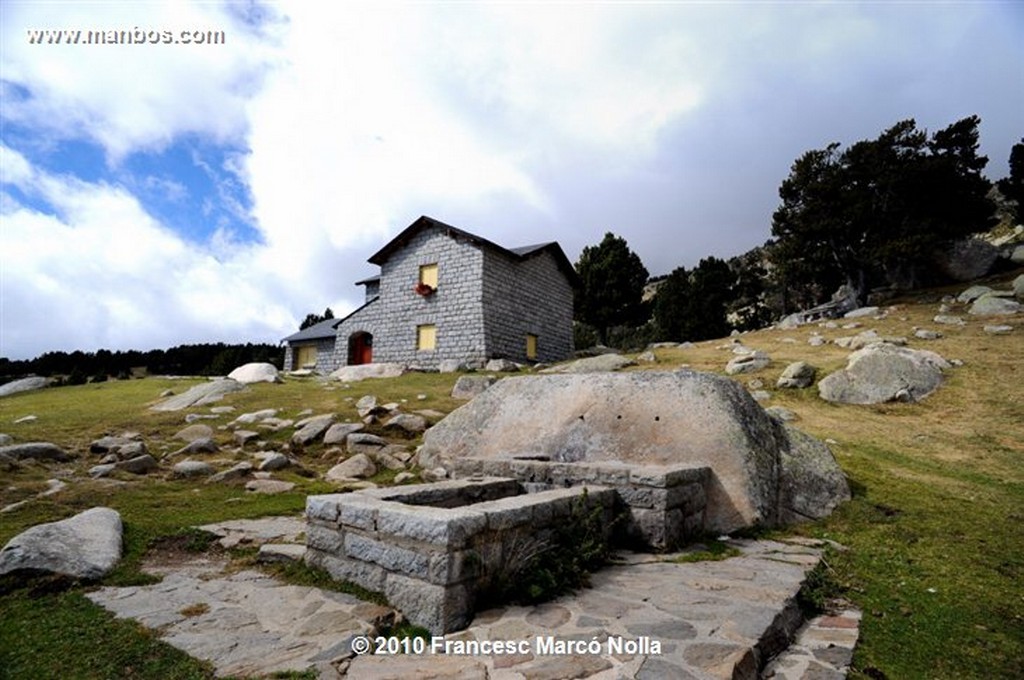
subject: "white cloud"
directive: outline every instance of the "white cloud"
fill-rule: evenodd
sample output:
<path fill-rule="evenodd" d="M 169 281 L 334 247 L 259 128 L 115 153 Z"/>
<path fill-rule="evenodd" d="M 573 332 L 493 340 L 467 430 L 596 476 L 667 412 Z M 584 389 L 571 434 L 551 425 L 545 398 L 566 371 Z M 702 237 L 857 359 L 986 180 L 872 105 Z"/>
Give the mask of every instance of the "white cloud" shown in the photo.
<path fill-rule="evenodd" d="M 196 341 L 245 340 L 276 341 L 293 320 L 291 312 L 276 298 L 272 273 L 252 268 L 253 252 L 235 247 L 231 258 L 223 261 L 184 241 L 145 212 L 134 197 L 119 187 L 52 175 L 34 168 L 17 152 L 0 145 L 0 174 L 20 191 L 52 206 L 57 214 L 47 214 L 8 199 L 0 232 L 0 356 L 31 356 L 43 349 L 143 349 Z"/>
<path fill-rule="evenodd" d="M 274 59 L 274 41 L 254 33 L 219 4 L 179 2 L 143 3 L 58 2 L 46 3 L 4 2 L 0 68 L 4 79 L 28 89 L 29 97 L 5 97 L 4 115 L 10 122 L 21 123 L 55 138 L 85 137 L 102 144 L 113 162 L 140 148 L 159 149 L 183 133 L 200 133 L 221 142 L 241 139 L 246 129 L 245 102 L 258 88 L 259 78 Z M 220 45 L 107 45 L 29 44 L 29 30 L 59 29 L 104 32 L 111 30 L 132 32 L 136 29 L 165 31 L 202 30 L 224 31 L 226 42 Z"/>

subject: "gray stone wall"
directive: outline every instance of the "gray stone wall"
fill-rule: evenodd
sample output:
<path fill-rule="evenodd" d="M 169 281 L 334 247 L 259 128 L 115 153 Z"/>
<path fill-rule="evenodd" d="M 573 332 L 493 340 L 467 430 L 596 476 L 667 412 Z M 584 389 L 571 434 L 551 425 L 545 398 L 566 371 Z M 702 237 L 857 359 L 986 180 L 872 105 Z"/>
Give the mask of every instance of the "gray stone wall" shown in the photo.
<path fill-rule="evenodd" d="M 335 350 L 335 338 L 323 338 L 315 341 L 317 348 L 317 358 L 315 370 L 322 374 L 327 374 L 337 368 Z M 285 371 L 290 371 L 294 369 L 294 363 L 296 351 L 299 347 L 307 346 L 314 343 L 314 341 L 308 341 L 295 344 L 290 343 L 286 345 L 284 358 L 282 366 Z"/>
<path fill-rule="evenodd" d="M 542 362 L 560 361 L 569 357 L 573 349 L 572 327 L 573 291 L 565 276 L 558 268 L 555 258 L 548 251 L 518 262 L 494 252 L 487 252 L 484 269 L 485 325 L 487 329 L 487 350 L 489 358 L 505 358 L 521 362 L 526 362 L 526 334 L 532 334 L 538 337 L 536 360 Z"/>
<path fill-rule="evenodd" d="M 422 229 L 382 265 L 379 298 L 340 323 L 330 371 L 348 364 L 348 340 L 354 332 L 364 331 L 373 335 L 373 361 L 400 363 L 434 369 L 443 359 L 483 364 L 487 359 L 501 357 L 526 362 L 526 334 L 538 335 L 538 361 L 550 362 L 565 359 L 572 353 L 572 288 L 547 251 L 521 262 L 435 227 Z M 434 294 L 423 297 L 414 291 L 421 265 L 438 264 L 438 286 Z M 435 350 L 417 351 L 417 326 L 433 324 L 436 328 Z"/>

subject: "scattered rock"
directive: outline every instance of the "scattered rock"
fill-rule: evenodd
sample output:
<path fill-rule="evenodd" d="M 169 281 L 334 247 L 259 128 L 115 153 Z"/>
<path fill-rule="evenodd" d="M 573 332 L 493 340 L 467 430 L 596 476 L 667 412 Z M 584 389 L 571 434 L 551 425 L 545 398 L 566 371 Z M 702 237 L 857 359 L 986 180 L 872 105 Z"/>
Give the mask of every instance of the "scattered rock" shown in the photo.
<path fill-rule="evenodd" d="M 164 389 L 159 395 L 160 398 L 164 398 L 172 396 L 176 393 L 173 389 Z"/>
<path fill-rule="evenodd" d="M 143 454 L 114 464 L 115 469 L 138 475 L 144 475 L 159 468 L 157 461 L 150 454 Z"/>
<path fill-rule="evenodd" d="M 173 396 L 158 404 L 151 407 L 152 410 L 163 411 L 173 411 L 182 410 L 191 406 L 198 406 L 205 405 L 219 401 L 227 394 L 240 391 L 245 389 L 245 385 L 232 379 L 220 379 L 197 385 L 191 388 L 184 394 Z"/>
<path fill-rule="evenodd" d="M 388 412 L 388 409 L 380 405 L 377 398 L 372 395 L 365 395 L 358 400 L 355 405 L 358 415 L 362 418 L 372 415 L 380 415 Z"/>
<path fill-rule="evenodd" d="M 301 428 L 294 433 L 291 439 L 292 444 L 301 446 L 305 446 L 320 438 L 333 423 L 335 419 L 334 414 L 326 414 L 306 419 L 295 424 Z"/>
<path fill-rule="evenodd" d="M 482 393 L 498 380 L 495 376 L 477 376 L 468 375 L 459 377 L 452 390 L 451 397 L 456 399 L 465 400 L 472 399 Z"/>
<path fill-rule="evenodd" d="M 439 373 L 445 373 L 464 372 L 469 371 L 471 367 L 466 362 L 458 360 L 442 360 L 438 366 Z"/>
<path fill-rule="evenodd" d="M 490 372 L 519 372 L 519 365 L 514 362 L 507 359 L 499 358 L 492 359 L 485 364 L 484 370 Z"/>
<path fill-rule="evenodd" d="M 540 371 L 544 373 L 564 373 L 571 374 L 596 373 L 617 371 L 626 367 L 636 365 L 634 361 L 619 354 L 610 353 L 587 358 L 579 359 L 566 364 L 556 366 Z"/>
<path fill-rule="evenodd" d="M 330 377 L 341 382 L 354 382 L 372 378 L 390 378 L 402 376 L 406 371 L 406 366 L 395 363 L 372 363 L 359 365 L 342 367 L 331 373 Z"/>
<path fill-rule="evenodd" d="M 261 471 L 276 471 L 287 467 L 290 465 L 290 461 L 287 456 L 277 452 L 271 452 L 265 456 L 259 464 L 257 468 Z"/>
<path fill-rule="evenodd" d="M 983 295 L 993 292 L 993 289 L 987 286 L 979 285 L 975 285 L 966 289 L 957 296 L 956 300 L 961 303 L 971 303 Z"/>
<path fill-rule="evenodd" d="M 332 425 L 325 433 L 323 441 L 324 445 L 335 445 L 344 443 L 349 435 L 361 431 L 364 426 L 359 423 L 337 423 Z"/>
<path fill-rule="evenodd" d="M 0 447 L 0 454 L 15 461 L 31 459 L 39 461 L 54 462 L 65 462 L 72 459 L 70 455 L 57 445 L 46 442 L 27 442 L 29 443 L 13 444 Z"/>
<path fill-rule="evenodd" d="M 211 439 L 214 434 L 214 429 L 207 425 L 199 423 L 195 423 L 184 428 L 175 433 L 173 438 L 188 443 L 203 439 Z"/>
<path fill-rule="evenodd" d="M 772 396 L 770 392 L 763 390 L 756 390 L 751 392 L 751 396 L 758 402 L 768 401 Z"/>
<path fill-rule="evenodd" d="M 273 495 L 288 492 L 295 488 L 295 483 L 278 480 L 264 479 L 255 479 L 246 483 L 245 487 L 247 491 L 262 494 Z"/>
<path fill-rule="evenodd" d="M 657 358 L 653 351 L 648 350 L 641 353 L 636 356 L 636 361 L 640 363 L 657 363 Z"/>
<path fill-rule="evenodd" d="M 348 459 L 332 467 L 325 475 L 325 479 L 334 482 L 343 481 L 353 479 L 363 479 L 371 477 L 377 473 L 377 467 L 368 455 L 361 453 L 357 453 Z"/>
<path fill-rule="evenodd" d="M 14 441 L 11 436 L 4 433 L 0 433 L 0 446 L 5 446 L 10 444 Z"/>
<path fill-rule="evenodd" d="M 273 417 L 277 415 L 278 409 L 274 408 L 270 408 L 239 415 L 231 424 L 234 425 L 248 425 L 257 423 Z"/>
<path fill-rule="evenodd" d="M 403 482 L 414 480 L 416 477 L 416 475 L 410 472 L 405 471 L 396 474 L 393 481 L 397 485 L 405 483 Z"/>
<path fill-rule="evenodd" d="M 236 430 L 234 433 L 234 441 L 240 446 L 244 446 L 259 439 L 260 437 L 260 433 L 248 430 Z"/>
<path fill-rule="evenodd" d="M 816 374 L 817 369 L 813 366 L 803 361 L 799 361 L 790 364 L 783 372 L 777 382 L 777 387 L 782 388 L 805 388 L 813 384 Z"/>
<path fill-rule="evenodd" d="M 229 373 L 228 378 L 244 384 L 260 383 L 261 382 L 278 383 L 282 382 L 277 369 L 273 364 L 267 363 L 254 362 L 245 364 L 235 369 Z"/>
<path fill-rule="evenodd" d="M 31 415 L 26 415 L 12 421 L 16 424 L 20 424 L 32 422 L 38 420 L 38 416 L 33 414 L 29 414 Z"/>
<path fill-rule="evenodd" d="M 868 306 L 852 310 L 844 314 L 843 317 L 850 319 L 854 318 L 871 317 L 877 315 L 880 309 L 876 306 Z"/>
<path fill-rule="evenodd" d="M 411 435 L 416 435 L 426 431 L 428 424 L 426 419 L 419 415 L 407 414 L 399 414 L 389 419 L 383 427 L 388 430 L 398 430 Z"/>
<path fill-rule="evenodd" d="M 939 314 L 933 318 L 933 322 L 946 325 L 962 326 L 966 323 L 960 316 Z"/>
<path fill-rule="evenodd" d="M 172 467 L 171 474 L 171 479 L 178 479 L 200 477 L 206 477 L 215 474 L 216 470 L 213 466 L 205 462 L 199 461 L 186 460 L 177 463 Z"/>
<path fill-rule="evenodd" d="M 385 449 L 376 453 L 373 458 L 374 462 L 380 467 L 397 471 L 405 470 L 405 464 L 400 460 L 386 451 Z"/>
<path fill-rule="evenodd" d="M 1002 315 L 1012 315 L 1022 310 L 1022 304 L 1014 300 L 998 296 L 992 293 L 988 293 L 976 299 L 968 311 L 973 315 L 985 316 Z"/>
<path fill-rule="evenodd" d="M 215 453 L 219 451 L 219 447 L 213 439 L 208 437 L 195 439 L 176 451 L 169 454 L 170 456 L 187 455 L 194 455 L 206 453 Z"/>
<path fill-rule="evenodd" d="M 882 343 L 872 345 L 853 353 L 849 358 L 846 368 L 831 374 L 818 383 L 820 397 L 830 402 L 852 404 L 871 404 L 887 402 L 900 398 L 916 402 L 934 391 L 942 382 L 942 369 L 949 368 L 949 363 L 936 353 L 924 350 L 915 350 Z"/>
<path fill-rule="evenodd" d="M 247 477 L 252 473 L 253 467 L 251 463 L 247 462 L 240 462 L 231 468 L 213 475 L 208 479 L 208 483 L 216 483 L 233 481 Z"/>
<path fill-rule="evenodd" d="M 924 340 L 936 340 L 941 338 L 944 336 L 941 333 L 933 330 L 925 329 L 919 329 L 915 331 L 914 336 L 916 338 Z"/>
<path fill-rule="evenodd" d="M 346 439 L 346 448 L 349 453 L 353 453 L 374 454 L 389 445 L 386 439 L 367 433 L 353 433 Z"/>
<path fill-rule="evenodd" d="M 103 463 L 105 464 L 96 465 L 89 469 L 88 473 L 90 477 L 98 479 L 99 478 L 105 478 L 114 472 L 116 468 L 116 463 Z"/>
<path fill-rule="evenodd" d="M 37 390 L 48 386 L 50 379 L 43 377 L 37 377 L 33 376 L 16 380 L 0 385 L 0 397 L 3 397 L 22 392 Z"/>
<path fill-rule="evenodd" d="M 235 406 L 226 405 L 222 406 L 211 407 L 210 410 L 211 414 L 222 415 L 229 414 L 235 412 Z"/>
<path fill-rule="evenodd" d="M 1024 273 L 1015 278 L 1012 284 L 1012 289 L 1015 297 L 1019 300 L 1024 300 Z M 1020 247 L 1024 249 L 1024 246 Z"/>
<path fill-rule="evenodd" d="M 753 372 L 764 368 L 769 365 L 771 360 L 767 354 L 756 350 L 748 355 L 736 357 L 727 363 L 725 370 L 728 375 L 733 375 Z"/>
<path fill-rule="evenodd" d="M 1024 265 L 1024 244 L 1020 245 L 1017 245 L 1013 250 L 1009 258 L 1012 263 L 1018 265 Z"/>
<path fill-rule="evenodd" d="M 112 509 L 99 507 L 90 509 L 64 520 L 35 526 L 12 538 L 0 552 L 0 575 L 18 571 L 42 571 L 60 574 L 78 579 L 92 580 L 101 578 L 113 568 L 121 557 L 122 543 L 122 522 L 119 514 Z"/>
<path fill-rule="evenodd" d="M 983 328 L 984 332 L 995 335 L 1011 333 L 1014 329 L 1014 327 L 1009 325 L 1001 324 L 999 325 L 985 325 Z"/>
<path fill-rule="evenodd" d="M 821 346 L 825 345 L 827 341 L 823 336 L 817 335 L 812 335 L 808 340 L 808 344 L 811 346 Z"/>

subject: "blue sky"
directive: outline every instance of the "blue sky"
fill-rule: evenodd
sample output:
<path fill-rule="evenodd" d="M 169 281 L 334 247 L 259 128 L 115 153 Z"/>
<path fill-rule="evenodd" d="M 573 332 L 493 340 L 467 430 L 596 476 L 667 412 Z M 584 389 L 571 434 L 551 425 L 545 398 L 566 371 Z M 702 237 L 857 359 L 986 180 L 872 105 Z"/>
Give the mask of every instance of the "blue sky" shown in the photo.
<path fill-rule="evenodd" d="M 803 151 L 872 137 L 905 117 L 932 131 L 977 113 L 990 179 L 1005 176 L 1010 147 L 1024 135 L 1024 5 L 1018 2 L 788 3 L 337 3 L 329 8 L 303 3 L 30 3 L 7 0 L 0 13 L 0 357 L 27 358 L 49 350 L 145 349 L 189 342 L 278 342 L 308 313 L 330 306 L 342 314 L 359 304 L 361 290 L 351 284 L 375 271 L 365 258 L 423 213 L 510 247 L 557 238 L 571 259 L 610 230 L 625 237 L 654 275 L 711 255 L 729 258 L 767 240 L 779 185 Z M 30 43 L 30 30 L 132 30 L 224 32 L 225 44 L 60 45 Z"/>

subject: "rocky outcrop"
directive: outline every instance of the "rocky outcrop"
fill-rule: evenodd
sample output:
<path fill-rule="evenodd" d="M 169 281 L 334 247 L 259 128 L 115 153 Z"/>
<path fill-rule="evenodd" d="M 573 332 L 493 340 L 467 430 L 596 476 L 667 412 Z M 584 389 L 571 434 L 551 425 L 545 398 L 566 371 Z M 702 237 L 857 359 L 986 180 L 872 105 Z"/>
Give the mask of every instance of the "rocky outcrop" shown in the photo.
<path fill-rule="evenodd" d="M 823 517 L 850 495 L 846 482 L 827 446 L 810 437 L 795 435 L 785 424 L 768 416 L 739 383 L 716 375 L 687 371 L 647 372 L 553 375 L 506 378 L 428 430 L 418 456 L 420 467 L 453 469 L 454 460 L 463 457 L 506 459 L 533 457 L 559 462 L 620 462 L 644 465 L 677 465 L 691 463 L 696 467 L 710 467 L 713 474 L 709 484 L 705 528 L 710 531 L 728 531 L 755 524 L 776 525 L 794 517 Z M 806 483 L 814 476 L 817 490 L 785 489 L 782 485 Z M 781 507 L 780 497 L 796 505 Z"/>
<path fill-rule="evenodd" d="M 587 358 L 578 359 L 569 363 L 542 370 L 541 373 L 567 373 L 572 374 L 605 372 L 616 371 L 626 367 L 636 365 L 633 360 L 618 354 L 609 353 Z"/>
<path fill-rule="evenodd" d="M 230 372 L 228 378 L 244 384 L 248 384 L 264 382 L 273 383 L 278 383 L 282 382 L 277 369 L 273 364 L 262 362 L 246 363 Z"/>
<path fill-rule="evenodd" d="M 109 508 L 92 508 L 65 520 L 34 526 L 10 540 L 0 553 L 0 575 L 22 571 L 38 571 L 54 573 L 78 579 L 92 580 L 100 578 L 110 571 L 121 557 L 122 543 L 122 523 L 119 513 Z"/>
<path fill-rule="evenodd" d="M 496 376 L 477 376 L 468 375 L 459 377 L 451 392 L 451 397 L 455 399 L 466 400 L 472 399 L 482 393 L 497 381 Z"/>
<path fill-rule="evenodd" d="M 957 281 L 969 281 L 986 275 L 991 269 L 999 254 L 999 249 L 987 242 L 977 238 L 968 238 L 956 242 L 945 251 L 937 254 L 935 259 L 939 269 L 949 277 Z"/>
<path fill-rule="evenodd" d="M 0 385 L 0 397 L 3 397 L 22 392 L 37 390 L 48 386 L 50 379 L 43 377 L 37 377 L 33 376 L 16 380 Z"/>
<path fill-rule="evenodd" d="M 354 382 L 372 378 L 385 378 L 398 377 L 404 374 L 407 369 L 405 365 L 394 363 L 371 363 L 359 365 L 341 367 L 330 374 L 331 378 L 343 382 Z"/>
<path fill-rule="evenodd" d="M 230 379 L 221 379 L 200 384 L 191 388 L 183 394 L 173 396 L 151 407 L 152 410 L 161 411 L 177 411 L 193 406 L 199 406 L 217 402 L 227 394 L 243 390 L 245 386 L 240 382 Z"/>
<path fill-rule="evenodd" d="M 931 393 L 941 384 L 943 377 L 942 371 L 951 365 L 933 351 L 917 350 L 877 342 L 850 355 L 846 368 L 827 376 L 818 383 L 819 393 L 822 398 L 830 402 L 850 404 L 873 404 L 891 401 L 917 401 Z"/>

